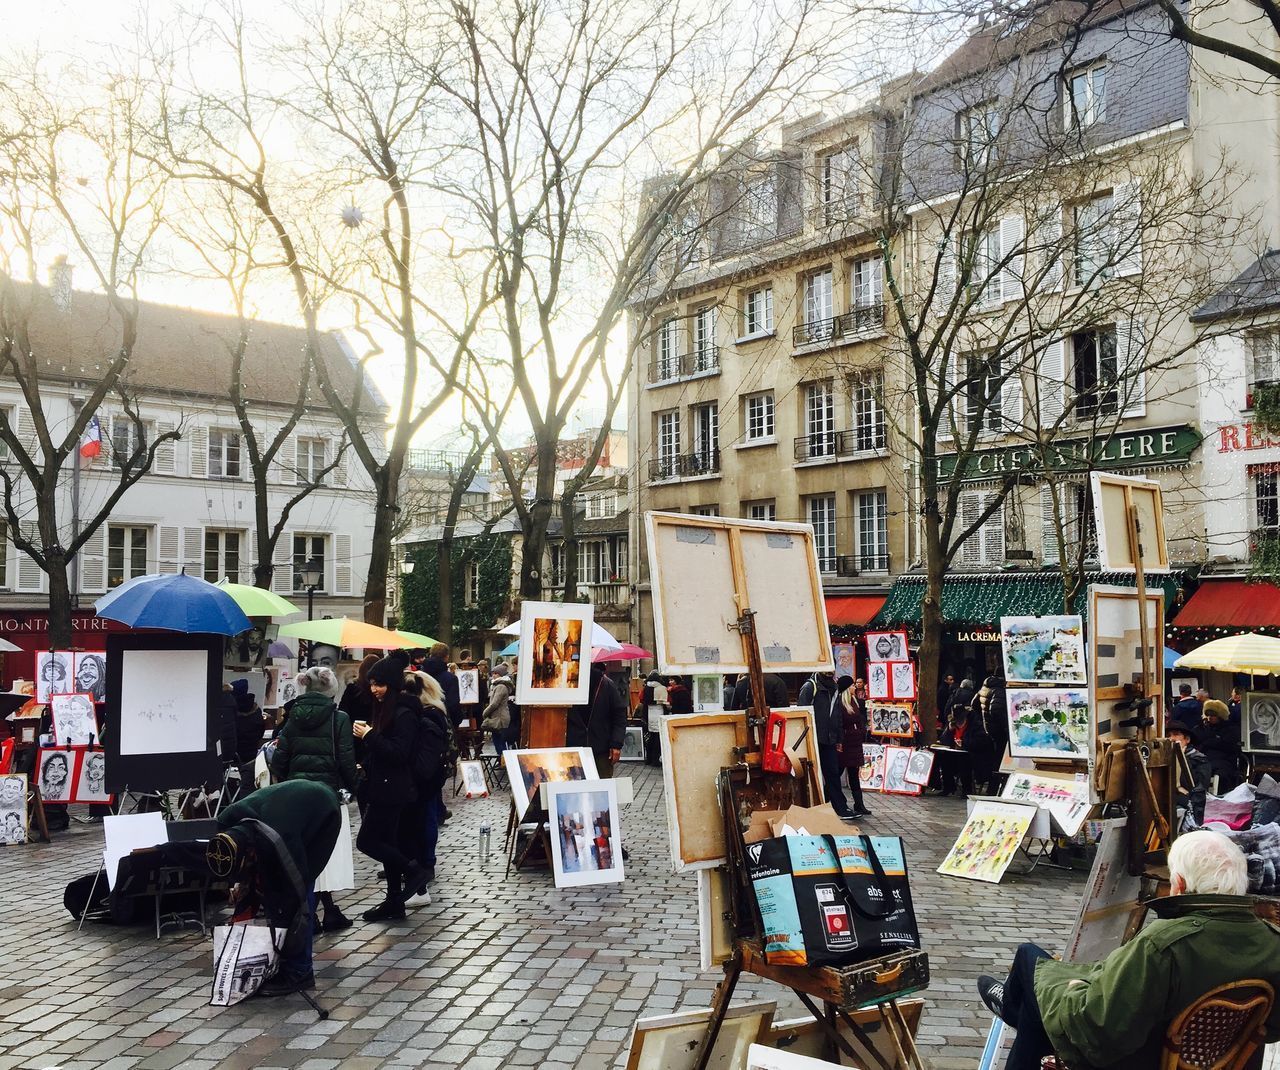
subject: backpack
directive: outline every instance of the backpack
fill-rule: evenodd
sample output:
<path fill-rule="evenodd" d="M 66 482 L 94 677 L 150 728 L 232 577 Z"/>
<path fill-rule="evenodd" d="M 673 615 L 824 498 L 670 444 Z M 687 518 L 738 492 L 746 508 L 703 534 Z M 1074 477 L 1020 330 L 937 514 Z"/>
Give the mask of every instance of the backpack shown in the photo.
<path fill-rule="evenodd" d="M 414 777 L 419 786 L 427 786 L 439 779 L 444 769 L 452 735 L 447 726 L 447 718 L 433 707 L 424 707 L 419 717 L 419 730 L 412 765 Z"/>

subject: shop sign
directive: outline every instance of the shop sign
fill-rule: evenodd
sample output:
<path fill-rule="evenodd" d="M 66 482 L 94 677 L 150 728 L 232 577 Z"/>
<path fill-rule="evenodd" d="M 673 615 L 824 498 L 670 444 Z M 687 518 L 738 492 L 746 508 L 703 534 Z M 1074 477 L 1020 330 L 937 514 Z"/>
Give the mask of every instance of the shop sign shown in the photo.
<path fill-rule="evenodd" d="M 39 634 L 46 633 L 50 627 L 47 613 L 31 613 L 13 613 L 0 615 L 0 634 Z M 72 627 L 74 632 L 103 632 L 124 630 L 115 622 L 92 615 L 73 615 Z"/>
<path fill-rule="evenodd" d="M 984 642 L 993 643 L 1000 642 L 1000 637 L 999 632 L 983 630 L 975 630 L 973 631 L 964 631 L 957 633 L 956 641 L 961 642 Z"/>
<path fill-rule="evenodd" d="M 1187 463 L 1201 441 L 1201 436 L 1193 427 L 1185 424 L 1161 428 L 1143 429 L 1114 434 L 1106 437 L 1071 440 L 1048 445 L 1050 471 L 1067 473 L 1112 468 L 1146 468 Z M 964 469 L 960 478 L 965 482 L 989 481 L 1010 474 L 1040 475 L 1042 471 L 1037 450 L 1024 445 L 972 452 L 960 459 Z M 957 466 L 957 455 L 950 454 L 939 457 L 939 479 L 950 479 Z"/>
<path fill-rule="evenodd" d="M 1264 431 L 1255 428 L 1251 421 L 1241 424 L 1223 425 L 1216 430 L 1216 445 L 1218 453 L 1223 454 L 1280 447 L 1280 441 L 1272 438 Z"/>

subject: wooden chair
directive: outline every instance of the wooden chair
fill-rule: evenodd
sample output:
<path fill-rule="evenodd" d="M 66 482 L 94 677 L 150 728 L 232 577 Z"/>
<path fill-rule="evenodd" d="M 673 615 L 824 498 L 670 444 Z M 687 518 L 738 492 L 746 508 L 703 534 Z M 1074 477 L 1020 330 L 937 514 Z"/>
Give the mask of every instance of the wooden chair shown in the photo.
<path fill-rule="evenodd" d="M 1204 994 L 1181 1012 L 1170 1025 L 1165 1038 L 1161 1070 L 1243 1070 L 1259 1046 L 1265 1042 L 1265 1023 L 1271 1011 L 1275 995 L 1271 984 L 1257 979 L 1248 979 L 1220 986 Z M 1042 1058 L 1041 1070 L 1070 1070 L 1056 1055 Z"/>

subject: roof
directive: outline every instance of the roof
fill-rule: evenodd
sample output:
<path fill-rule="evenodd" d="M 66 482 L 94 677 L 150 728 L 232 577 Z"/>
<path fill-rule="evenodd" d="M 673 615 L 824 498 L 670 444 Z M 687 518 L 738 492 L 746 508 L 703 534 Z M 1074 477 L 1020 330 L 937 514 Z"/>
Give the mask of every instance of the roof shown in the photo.
<path fill-rule="evenodd" d="M 226 397 L 230 388 L 232 360 L 227 344 L 238 336 L 239 322 L 234 316 L 150 302 L 138 303 L 138 338 L 127 369 L 128 382 L 136 389 L 190 396 Z M 40 374 L 50 380 L 100 379 L 120 344 L 120 321 L 104 294 L 73 290 L 68 311 L 61 311 L 46 288 L 36 287 L 27 329 L 33 350 L 41 362 Z M 244 365 L 244 388 L 248 401 L 292 406 L 296 399 L 299 364 L 306 337 L 304 328 L 262 320 L 253 320 Z M 324 333 L 320 353 L 341 396 L 352 397 L 360 375 L 356 357 L 339 333 Z M 384 408 L 386 403 L 366 376 L 367 408 Z"/>
<path fill-rule="evenodd" d="M 1248 315 L 1280 308 L 1280 250 L 1269 250 L 1251 264 L 1233 280 L 1216 293 L 1191 314 L 1191 322 L 1205 322 L 1223 318 Z"/>
<path fill-rule="evenodd" d="M 1280 588 L 1270 582 L 1251 582 L 1239 579 L 1204 580 L 1170 624 L 1178 628 L 1226 628 L 1244 630 L 1263 628 L 1280 628 Z"/>
<path fill-rule="evenodd" d="M 1083 27 L 1098 25 L 1133 10 L 1148 6 L 1150 0 L 1032 0 L 1019 9 L 1022 17 L 1002 20 L 978 29 L 913 87 L 917 93 L 926 93 L 1010 62 L 1014 58 L 1032 53 L 1069 39 Z"/>

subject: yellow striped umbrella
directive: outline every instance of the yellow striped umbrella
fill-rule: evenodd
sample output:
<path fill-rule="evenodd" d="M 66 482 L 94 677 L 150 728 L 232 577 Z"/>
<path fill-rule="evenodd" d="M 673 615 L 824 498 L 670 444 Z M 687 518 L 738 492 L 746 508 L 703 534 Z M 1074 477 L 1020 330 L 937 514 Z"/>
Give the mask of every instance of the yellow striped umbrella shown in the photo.
<path fill-rule="evenodd" d="M 1280 675 L 1280 639 L 1250 632 L 1213 640 L 1180 657 L 1175 664 L 1175 668 L 1247 673 L 1253 675 Z"/>

